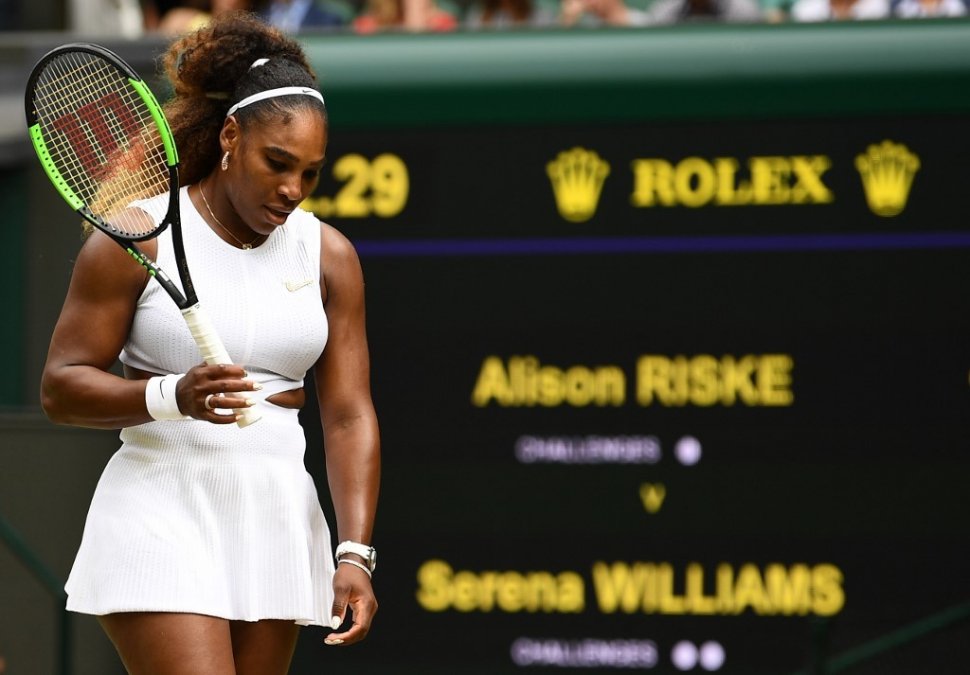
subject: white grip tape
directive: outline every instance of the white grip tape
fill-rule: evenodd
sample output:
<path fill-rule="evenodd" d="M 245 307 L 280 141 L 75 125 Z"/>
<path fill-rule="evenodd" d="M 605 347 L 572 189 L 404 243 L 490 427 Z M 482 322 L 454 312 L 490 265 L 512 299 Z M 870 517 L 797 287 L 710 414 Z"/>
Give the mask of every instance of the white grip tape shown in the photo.
<path fill-rule="evenodd" d="M 233 363 L 228 354 L 208 316 L 198 303 L 191 307 L 181 310 L 184 318 L 195 340 L 206 363 L 210 365 L 224 364 L 228 365 Z M 240 428 L 245 427 L 259 420 L 261 416 L 254 408 L 242 408 L 233 410 L 236 414 L 241 416 L 237 423 Z"/>
<path fill-rule="evenodd" d="M 153 376 L 147 380 L 145 394 L 146 407 L 149 414 L 154 420 L 165 421 L 192 419 L 179 411 L 176 395 L 176 385 L 185 374 L 169 374 L 162 376 Z"/>

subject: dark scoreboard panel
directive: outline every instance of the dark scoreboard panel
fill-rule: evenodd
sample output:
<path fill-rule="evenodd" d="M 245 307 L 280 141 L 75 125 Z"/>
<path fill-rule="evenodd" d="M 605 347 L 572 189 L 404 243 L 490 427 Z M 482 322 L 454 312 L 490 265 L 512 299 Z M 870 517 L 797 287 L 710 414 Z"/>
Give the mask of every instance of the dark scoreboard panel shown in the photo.
<path fill-rule="evenodd" d="M 313 630 L 302 637 L 294 672 L 336 665 L 370 673 L 699 672 L 770 675 L 795 672 L 887 636 L 910 635 L 970 600 L 963 545 L 970 531 L 968 417 L 970 362 L 970 234 L 963 206 L 970 152 L 965 119 L 931 118 L 693 123 L 599 127 L 454 128 L 335 134 L 318 194 L 305 204 L 347 234 L 357 245 L 366 276 L 374 393 L 383 432 L 384 476 L 376 540 L 381 557 L 374 581 L 382 607 L 367 646 L 332 653 Z M 852 673 L 965 673 L 968 624 L 938 621 L 939 629 L 852 669 Z M 321 458 L 312 449 L 307 460 L 327 501 Z M 309 416 L 311 448 L 319 447 L 319 431 Z"/>

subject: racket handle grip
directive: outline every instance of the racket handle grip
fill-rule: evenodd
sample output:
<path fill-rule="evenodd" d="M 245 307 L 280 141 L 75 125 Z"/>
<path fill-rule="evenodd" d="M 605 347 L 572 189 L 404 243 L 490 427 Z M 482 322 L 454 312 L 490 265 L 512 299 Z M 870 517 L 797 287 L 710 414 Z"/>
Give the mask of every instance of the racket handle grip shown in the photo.
<path fill-rule="evenodd" d="M 194 339 L 198 346 L 205 362 L 210 365 L 227 364 L 233 364 L 208 315 L 202 308 L 200 304 L 196 304 L 181 311 Z M 234 412 L 241 417 L 237 421 L 238 427 L 243 428 L 261 419 L 261 414 L 253 408 L 234 409 Z"/>

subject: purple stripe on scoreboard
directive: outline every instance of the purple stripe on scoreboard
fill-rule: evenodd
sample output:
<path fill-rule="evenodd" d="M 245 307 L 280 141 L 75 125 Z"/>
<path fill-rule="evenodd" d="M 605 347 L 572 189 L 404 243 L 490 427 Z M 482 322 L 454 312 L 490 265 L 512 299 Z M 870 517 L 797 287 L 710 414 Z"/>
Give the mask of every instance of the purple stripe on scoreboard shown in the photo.
<path fill-rule="evenodd" d="M 647 254 L 670 253 L 726 253 L 903 250 L 958 248 L 970 247 L 970 232 L 935 232 L 931 233 L 873 233 L 827 234 L 645 237 L 566 237 L 478 239 L 441 239 L 387 240 L 359 239 L 353 242 L 361 257 L 419 257 L 531 255 Z"/>

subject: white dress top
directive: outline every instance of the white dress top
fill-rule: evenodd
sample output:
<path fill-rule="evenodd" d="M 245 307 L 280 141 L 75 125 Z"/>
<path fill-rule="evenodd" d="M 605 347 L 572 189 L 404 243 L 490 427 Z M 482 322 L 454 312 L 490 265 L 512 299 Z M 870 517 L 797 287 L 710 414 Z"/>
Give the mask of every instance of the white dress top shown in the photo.
<path fill-rule="evenodd" d="M 333 558 L 331 537 L 312 479 L 304 467 L 305 438 L 296 411 L 260 400 L 261 421 L 243 429 L 195 420 L 153 422 L 121 430 L 122 445 L 104 469 L 91 504 L 78 554 L 66 586 L 69 610 L 96 615 L 128 611 L 192 612 L 235 620 L 286 619 L 302 624 L 328 625 L 332 601 Z M 251 378 L 265 385 L 255 398 L 302 386 L 304 376 L 323 351 L 329 331 L 320 291 L 320 224 L 313 215 L 298 209 L 257 248 L 240 250 L 220 239 L 201 218 L 182 187 L 181 214 L 186 253 L 196 291 L 235 363 L 245 366 Z M 157 373 L 181 373 L 202 360 L 177 307 L 157 283 L 150 280 L 139 300 L 129 339 L 119 359 L 130 366 Z M 179 285 L 169 229 L 158 237 L 157 263 Z"/>

